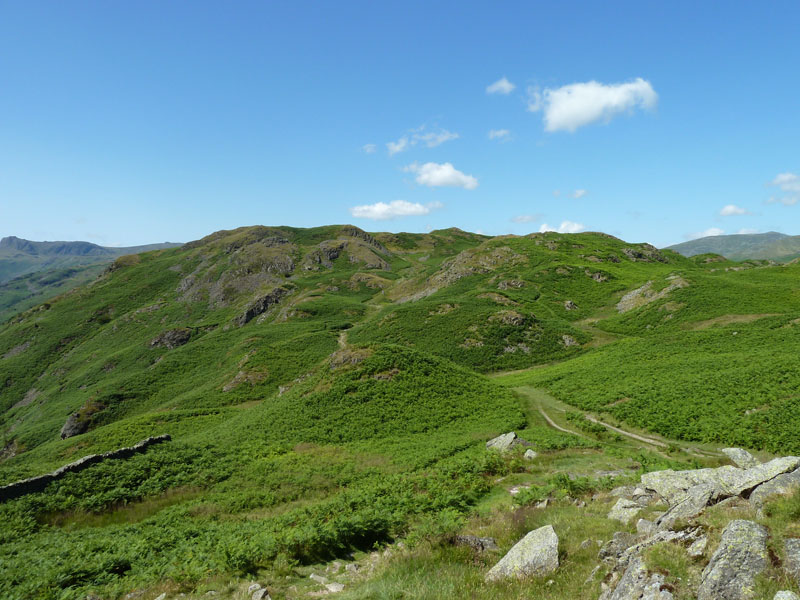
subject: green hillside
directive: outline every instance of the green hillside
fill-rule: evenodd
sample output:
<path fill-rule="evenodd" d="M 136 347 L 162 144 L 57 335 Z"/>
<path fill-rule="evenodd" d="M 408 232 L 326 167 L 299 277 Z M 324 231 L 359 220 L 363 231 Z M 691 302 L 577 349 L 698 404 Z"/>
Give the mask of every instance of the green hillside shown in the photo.
<path fill-rule="evenodd" d="M 738 261 L 753 259 L 786 262 L 800 256 L 800 236 L 790 236 L 775 232 L 770 232 L 761 234 L 735 234 L 704 237 L 674 245 L 667 248 L 688 257 L 708 253 L 722 255 L 731 260 Z"/>
<path fill-rule="evenodd" d="M 235 586 L 257 575 L 270 582 L 278 597 L 300 597 L 308 591 L 308 568 L 321 562 L 363 555 L 391 541 L 442 539 L 497 503 L 500 483 L 530 476 L 538 486 L 524 498 L 545 492 L 565 498 L 607 489 L 611 481 L 591 474 L 612 468 L 637 471 L 714 461 L 716 445 L 740 444 L 761 452 L 800 453 L 800 439 L 793 417 L 800 406 L 796 368 L 800 314 L 800 264 L 735 263 L 716 256 L 689 257 L 597 233 L 488 237 L 451 229 L 422 234 L 367 233 L 353 226 L 315 228 L 249 227 L 215 233 L 180 247 L 120 257 L 91 282 L 22 312 L 0 325 L 0 485 L 49 472 L 79 458 L 132 445 L 149 436 L 169 434 L 173 440 L 123 460 L 109 460 L 63 477 L 43 491 L 0 503 L 0 598 L 120 598 L 135 589 L 147 590 L 147 600 L 164 591 L 198 594 L 223 581 Z M 524 466 L 520 451 L 506 456 L 485 451 L 486 439 L 515 429 L 541 454 L 543 467 Z M 666 443 L 642 447 L 583 419 L 584 412 L 623 426 L 660 433 Z M 562 431 L 550 427 L 542 413 L 556 406 Z M 496 597 L 519 597 L 525 589 L 512 587 Z M 587 475 L 576 481 L 565 474 L 576 470 Z"/>

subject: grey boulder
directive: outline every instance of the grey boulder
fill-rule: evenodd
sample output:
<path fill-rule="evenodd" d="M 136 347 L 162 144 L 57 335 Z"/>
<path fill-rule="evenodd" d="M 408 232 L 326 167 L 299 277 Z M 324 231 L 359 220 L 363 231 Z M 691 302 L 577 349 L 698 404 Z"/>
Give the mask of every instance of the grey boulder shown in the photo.
<path fill-rule="evenodd" d="M 800 487 L 800 468 L 792 472 L 782 474 L 756 487 L 751 493 L 749 498 L 751 503 L 755 508 L 760 510 L 769 498 L 780 495 L 788 495 Z"/>
<path fill-rule="evenodd" d="M 558 552 L 558 538 L 552 526 L 548 525 L 530 532 L 521 540 L 514 545 L 509 551 L 486 575 L 486 581 L 496 581 L 513 577 L 518 578 L 534 575 L 544 575 L 554 571 L 559 567 Z"/>
<path fill-rule="evenodd" d="M 630 522 L 640 511 L 642 507 L 637 503 L 631 500 L 624 498 L 620 498 L 612 508 L 608 514 L 608 518 L 619 521 L 626 524 Z"/>
<path fill-rule="evenodd" d="M 746 600 L 755 598 L 755 579 L 766 567 L 768 563 L 767 539 L 769 534 L 764 527 L 751 521 L 735 520 L 728 523 L 723 532 L 719 546 L 703 572 L 697 596 L 698 600 Z"/>
<path fill-rule="evenodd" d="M 790 538 L 785 540 L 785 568 L 788 574 L 793 577 L 797 584 L 800 585 L 800 538 Z"/>
<path fill-rule="evenodd" d="M 745 469 L 755 467 L 761 464 L 754 456 L 745 450 L 740 448 L 725 448 L 721 450 L 737 467 Z"/>
<path fill-rule="evenodd" d="M 609 589 L 600 596 L 600 600 L 672 600 L 673 596 L 668 590 L 661 590 L 665 583 L 663 574 L 649 574 L 641 557 L 636 557 L 629 565 L 616 587 L 613 591 Z"/>
<path fill-rule="evenodd" d="M 502 452 L 510 450 L 512 448 L 517 437 L 515 432 L 509 432 L 496 437 L 486 443 L 486 448 L 497 450 Z"/>

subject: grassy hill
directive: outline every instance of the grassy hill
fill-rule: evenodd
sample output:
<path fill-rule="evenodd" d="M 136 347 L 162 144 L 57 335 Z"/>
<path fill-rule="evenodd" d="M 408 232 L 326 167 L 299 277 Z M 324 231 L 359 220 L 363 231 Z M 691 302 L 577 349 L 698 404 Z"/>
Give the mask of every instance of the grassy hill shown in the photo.
<path fill-rule="evenodd" d="M 711 254 L 692 258 L 598 233 L 487 237 L 452 229 L 422 234 L 367 233 L 353 226 L 317 228 L 249 227 L 216 233 L 181 247 L 119 257 L 97 278 L 0 324 L 0 485 L 53 470 L 83 456 L 127 446 L 151 435 L 170 434 L 173 440 L 125 460 L 109 461 L 66 476 L 45 490 L 0 504 L 0 596 L 12 598 L 84 598 L 91 591 L 113 599 L 140 587 L 155 597 L 160 585 L 197 594 L 221 576 L 236 582 L 259 573 L 290 598 L 313 563 L 358 554 L 396 539 L 431 539 L 454 530 L 495 496 L 500 479 L 526 470 L 518 454 L 504 457 L 484 451 L 485 440 L 513 428 L 525 436 L 554 470 L 617 466 L 640 470 L 698 461 L 702 455 L 639 449 L 582 419 L 583 411 L 620 425 L 660 433 L 676 448 L 735 443 L 768 452 L 800 452 L 794 419 L 800 399 L 794 365 L 800 324 L 800 264 L 736 263 Z M 543 395 L 572 405 L 563 432 L 548 427 L 531 400 Z M 70 435 L 62 440 L 62 428 L 69 419 Z"/>
<path fill-rule="evenodd" d="M 667 248 L 685 256 L 690 257 L 701 254 L 716 254 L 724 256 L 731 260 L 738 261 L 753 259 L 787 262 L 800 256 L 800 236 L 790 236 L 775 232 L 770 232 L 761 234 L 735 234 L 704 237 L 671 246 Z"/>

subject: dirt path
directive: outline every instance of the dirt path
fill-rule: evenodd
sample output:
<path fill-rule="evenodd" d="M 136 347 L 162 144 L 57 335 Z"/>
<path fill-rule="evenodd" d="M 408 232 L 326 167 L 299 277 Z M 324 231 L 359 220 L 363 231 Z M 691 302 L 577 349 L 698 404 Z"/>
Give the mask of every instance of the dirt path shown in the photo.
<path fill-rule="evenodd" d="M 341 349 L 345 348 L 347 344 L 347 330 L 342 330 L 339 335 L 338 338 L 338 344 Z"/>
<path fill-rule="evenodd" d="M 575 435 L 581 437 L 586 437 L 578 433 L 565 428 L 555 423 L 547 414 L 541 406 L 538 409 L 539 412 L 549 426 L 560 431 L 568 434 Z"/>
<path fill-rule="evenodd" d="M 626 436 L 632 439 L 663 448 L 667 448 L 668 444 L 655 439 L 629 432 L 601 421 L 590 415 L 586 414 L 585 417 L 590 421 L 622 435 Z"/>

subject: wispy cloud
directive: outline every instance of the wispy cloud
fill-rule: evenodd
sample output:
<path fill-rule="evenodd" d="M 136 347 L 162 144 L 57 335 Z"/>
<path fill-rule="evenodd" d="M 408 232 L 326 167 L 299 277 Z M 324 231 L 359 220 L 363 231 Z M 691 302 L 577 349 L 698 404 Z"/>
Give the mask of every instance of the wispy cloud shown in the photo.
<path fill-rule="evenodd" d="M 712 227 L 703 231 L 691 233 L 684 235 L 684 238 L 688 240 L 693 240 L 705 237 L 719 236 L 725 234 L 725 232 L 722 228 Z"/>
<path fill-rule="evenodd" d="M 509 141 L 511 138 L 511 134 L 510 130 L 506 129 L 493 129 L 488 132 L 488 137 L 490 140 Z"/>
<path fill-rule="evenodd" d="M 422 164 L 412 163 L 404 168 L 405 172 L 410 172 L 416 175 L 415 180 L 418 184 L 433 187 L 459 187 L 470 190 L 474 189 L 478 187 L 478 181 L 476 177 L 464 173 L 458 170 L 449 162 L 440 164 L 432 162 Z"/>
<path fill-rule="evenodd" d="M 586 230 L 585 225 L 575 222 L 564 220 L 557 228 L 551 226 L 546 223 L 542 224 L 539 229 L 540 233 L 548 232 L 569 233 L 578 233 Z"/>
<path fill-rule="evenodd" d="M 780 203 L 789 206 L 797 204 L 800 199 L 800 175 L 788 172 L 777 175 L 768 185 L 772 187 L 777 187 L 783 195 L 771 197 L 768 201 L 770 203 Z"/>
<path fill-rule="evenodd" d="M 486 87 L 486 94 L 499 94 L 506 95 L 510 93 L 514 90 L 516 86 L 512 83 L 505 77 L 503 77 Z"/>
<path fill-rule="evenodd" d="M 532 112 L 542 111 L 545 130 L 549 132 L 562 131 L 574 132 L 579 128 L 598 121 L 608 122 L 618 115 L 638 109 L 653 109 L 656 105 L 659 98 L 649 81 L 639 78 L 631 82 L 616 84 L 604 84 L 594 81 L 566 85 L 559 88 L 546 88 L 542 90 L 535 88 L 529 88 L 528 110 Z"/>
<path fill-rule="evenodd" d="M 578 199 L 582 198 L 587 195 L 588 191 L 584 189 L 576 189 L 570 196 L 574 199 Z"/>
<path fill-rule="evenodd" d="M 515 223 L 523 224 L 528 223 L 539 221 L 544 215 L 537 213 L 535 214 L 531 214 L 519 215 L 512 217 L 511 221 Z"/>
<path fill-rule="evenodd" d="M 372 154 L 376 152 L 377 148 L 376 144 L 370 143 L 369 143 L 362 146 L 362 150 L 363 152 L 368 154 Z"/>
<path fill-rule="evenodd" d="M 752 214 L 745 209 L 736 205 L 730 204 L 723 207 L 719 212 L 719 216 L 732 216 L 747 215 Z"/>
<path fill-rule="evenodd" d="M 396 141 L 387 142 L 386 146 L 389 156 L 406 151 L 421 143 L 429 148 L 438 146 L 448 141 L 458 139 L 459 134 L 443 129 L 439 129 L 432 131 L 426 131 L 426 126 L 419 127 L 404 135 Z"/>
<path fill-rule="evenodd" d="M 413 203 L 403 200 L 396 200 L 388 203 L 378 202 L 374 204 L 357 206 L 350 208 L 350 212 L 353 217 L 374 220 L 389 220 L 401 217 L 410 216 L 418 216 L 430 214 L 430 212 L 443 206 L 440 202 L 434 202 L 423 205 L 419 203 Z"/>
<path fill-rule="evenodd" d="M 748 228 L 743 228 L 739 230 L 738 229 L 737 234 L 755 234 L 760 233 L 760 230 L 756 229 Z"/>

